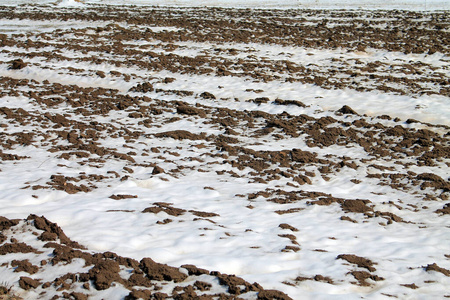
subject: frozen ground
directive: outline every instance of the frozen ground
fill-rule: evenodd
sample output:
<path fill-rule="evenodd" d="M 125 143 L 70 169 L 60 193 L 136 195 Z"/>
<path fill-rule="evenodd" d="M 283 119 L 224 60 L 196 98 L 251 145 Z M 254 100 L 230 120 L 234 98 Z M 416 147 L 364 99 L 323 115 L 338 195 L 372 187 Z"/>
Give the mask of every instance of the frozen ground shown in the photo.
<path fill-rule="evenodd" d="M 98 7 L 92 4 L 79 7 L 36 6 L 0 7 L 0 71 L 2 88 L 0 96 L 1 146 L 0 198 L 1 216 L 28 221 L 0 219 L 0 277 L 15 294 L 26 299 L 53 297 L 107 299 L 166 297 L 177 299 L 194 299 L 195 295 L 218 299 L 290 299 L 436 299 L 450 296 L 449 183 L 449 73 L 449 21 L 447 12 L 284 10 L 250 10 L 215 8 Z"/>
<path fill-rule="evenodd" d="M 120 0 L 46 0 L 2 0 L 3 5 L 32 4 L 46 4 L 62 6 L 79 7 L 84 4 L 119 5 L 150 5 L 173 6 L 184 6 L 188 7 L 197 6 L 222 7 L 261 8 L 277 8 L 324 9 L 394 9 L 417 10 L 423 11 L 432 10 L 448 10 L 450 5 L 446 0 L 372 0 L 263 0 L 200 0 L 195 1 L 189 0 L 136 0 L 132 1 Z"/>

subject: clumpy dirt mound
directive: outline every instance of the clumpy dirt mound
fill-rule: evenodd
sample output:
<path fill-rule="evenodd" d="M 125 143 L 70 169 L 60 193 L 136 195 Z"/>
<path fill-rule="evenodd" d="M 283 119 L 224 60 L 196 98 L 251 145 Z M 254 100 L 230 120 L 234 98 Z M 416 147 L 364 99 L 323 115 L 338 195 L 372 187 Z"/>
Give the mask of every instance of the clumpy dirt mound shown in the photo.
<path fill-rule="evenodd" d="M 450 214 L 450 203 L 446 203 L 448 204 L 445 204 L 443 208 L 441 209 L 436 210 L 436 213 L 445 214 Z"/>
<path fill-rule="evenodd" d="M 434 263 L 426 266 L 425 269 L 427 272 L 432 271 L 440 272 L 446 276 L 450 276 L 450 270 L 440 267 L 435 263 Z"/>
<path fill-rule="evenodd" d="M 417 175 L 416 179 L 424 181 L 421 185 L 421 189 L 424 189 L 428 187 L 432 187 L 436 189 L 441 189 L 445 191 L 450 191 L 450 182 L 445 180 L 439 176 L 435 174 L 431 173 L 422 173 L 418 175 Z"/>
<path fill-rule="evenodd" d="M 155 262 L 149 258 L 144 258 L 140 263 L 139 267 L 143 270 L 147 277 L 151 280 L 164 280 L 169 281 L 180 282 L 187 278 L 185 274 L 180 272 L 177 268 L 171 267 L 164 264 L 160 264 Z"/>
<path fill-rule="evenodd" d="M 109 198 L 116 200 L 120 200 L 133 198 L 137 198 L 139 196 L 135 195 L 131 195 L 117 194 L 119 195 L 113 194 L 115 195 L 111 195 Z"/>
<path fill-rule="evenodd" d="M 383 278 L 365 271 L 351 271 L 350 274 L 357 280 L 359 285 L 364 286 L 369 286 L 372 284 L 366 281 L 366 280 L 370 279 L 375 282 L 378 281 L 382 281 L 385 279 Z"/>
<path fill-rule="evenodd" d="M 3 153 L 1 150 L 0 152 L 0 156 L 1 160 L 18 160 L 26 158 L 25 156 L 19 156 L 15 154 Z"/>
<path fill-rule="evenodd" d="M 134 87 L 133 87 L 128 91 L 133 92 L 139 92 L 143 93 L 152 92 L 154 90 L 153 85 L 147 82 L 146 82 L 139 84 Z"/>
<path fill-rule="evenodd" d="M 250 284 L 241 278 L 214 271 L 210 272 L 192 265 L 184 265 L 178 268 L 155 262 L 150 258 L 144 258 L 139 262 L 129 258 L 119 256 L 113 252 L 96 253 L 87 250 L 69 239 L 57 224 L 51 222 L 44 217 L 30 215 L 24 222 L 12 221 L 4 217 L 0 217 L 3 224 L 11 224 L 7 229 L 1 230 L 8 238 L 16 243 L 6 243 L 0 246 L 0 256 L 9 255 L 13 253 L 22 253 L 23 260 L 14 260 L 10 263 L 2 264 L 0 270 L 10 278 L 17 278 L 11 282 L 11 289 L 23 296 L 32 295 L 25 292 L 35 292 L 44 298 L 50 295 L 57 295 L 52 298 L 59 297 L 74 299 L 87 299 L 101 291 L 111 290 L 121 294 L 125 291 L 129 291 L 125 299 L 164 299 L 168 298 L 179 299 L 234 299 L 240 295 L 244 296 L 256 293 L 258 299 L 280 299 L 284 300 L 292 299 L 282 292 L 274 290 L 266 290 L 257 283 Z M 44 233 L 52 233 L 59 238 L 47 243 L 41 238 Z M 69 273 L 62 273 L 58 270 L 61 265 L 72 271 Z M 48 274 L 54 274 L 54 279 L 44 282 L 42 277 L 49 278 Z M 29 260 L 40 261 L 39 265 L 32 264 Z M 84 263 L 84 267 L 77 262 L 81 259 Z M 67 292 L 76 289 L 84 292 Z M 19 275 L 27 273 L 33 277 Z M 227 290 L 226 294 L 222 291 L 224 286 Z M 166 293 L 160 292 L 163 286 Z M 19 241 L 25 239 L 27 243 Z"/>
<path fill-rule="evenodd" d="M 201 97 L 205 99 L 216 99 L 216 97 L 211 93 L 204 91 L 206 92 L 201 93 L 200 96 Z"/>
<path fill-rule="evenodd" d="M 259 291 L 257 300 L 292 300 L 292 298 L 291 298 L 282 292 L 273 290 L 266 290 L 261 292 L 260 293 Z"/>
<path fill-rule="evenodd" d="M 243 294 L 250 291 L 262 291 L 263 289 L 258 283 L 250 284 L 241 278 L 231 275 L 222 274 L 219 272 L 211 272 L 212 275 L 217 276 L 217 277 L 222 285 L 228 286 L 228 292 L 232 294 L 237 295 Z"/>
<path fill-rule="evenodd" d="M 304 151 L 299 149 L 293 149 L 290 153 L 291 156 L 293 161 L 303 163 L 313 163 L 318 162 L 317 155 L 317 154 L 308 151 Z"/>
<path fill-rule="evenodd" d="M 372 202 L 369 200 L 344 200 L 341 205 L 343 211 L 348 212 L 349 212 L 363 213 L 374 210 L 370 207 L 366 205 Z"/>
<path fill-rule="evenodd" d="M 25 272 L 31 274 L 32 274 L 36 273 L 39 269 L 39 267 L 31 264 L 28 259 L 24 260 L 20 260 L 22 261 L 14 260 L 11 262 L 11 266 L 17 268 L 13 271 L 18 272 Z"/>
<path fill-rule="evenodd" d="M 111 287 L 112 282 L 122 282 L 122 278 L 119 275 L 120 267 L 118 261 L 108 260 L 104 260 L 106 261 L 101 261 L 94 265 L 94 266 L 89 272 L 89 277 L 93 280 L 96 290 L 103 290 L 107 289 Z"/>
<path fill-rule="evenodd" d="M 186 210 L 178 208 L 172 207 L 170 203 L 164 203 L 160 202 L 158 203 L 154 203 L 155 206 L 146 208 L 141 212 L 146 213 L 154 213 L 156 214 L 160 212 L 164 212 L 168 214 L 169 215 L 175 216 L 179 216 L 185 213 L 187 211 Z"/>
<path fill-rule="evenodd" d="M 372 273 L 377 270 L 373 265 L 377 264 L 366 258 L 357 256 L 352 254 L 341 254 L 335 259 L 341 259 L 355 265 L 360 268 L 365 268 L 370 272 L 358 270 L 352 270 L 347 274 L 351 274 L 357 281 L 356 285 L 357 284 L 363 286 L 369 286 L 373 284 L 377 281 L 382 281 L 385 279 L 379 276 Z M 369 278 L 373 282 L 368 282 Z"/>
<path fill-rule="evenodd" d="M 352 114 L 357 115 L 357 112 L 356 112 L 350 107 L 346 105 L 345 105 L 336 112 L 338 112 L 344 114 Z"/>
<path fill-rule="evenodd" d="M 41 217 L 31 214 L 33 215 L 28 216 L 27 221 L 34 221 L 34 226 L 38 229 L 44 231 L 39 238 L 44 241 L 52 240 L 56 240 L 57 237 L 60 241 L 60 242 L 73 248 L 85 249 L 77 243 L 72 241 L 67 237 L 59 226 L 55 223 L 51 222 L 41 215 Z"/>
<path fill-rule="evenodd" d="M 209 271 L 205 269 L 199 268 L 193 265 L 182 265 L 181 267 L 187 270 L 189 275 L 196 275 L 198 276 L 204 274 L 209 274 Z"/>
<path fill-rule="evenodd" d="M 78 192 L 89 192 L 90 190 L 88 187 L 82 184 L 80 185 L 76 185 L 70 182 L 71 181 L 76 181 L 78 180 L 73 178 L 62 176 L 64 175 L 52 175 L 50 178 L 51 181 L 46 183 L 58 190 L 62 190 L 68 193 L 69 194 L 74 194 Z"/>
<path fill-rule="evenodd" d="M 201 140 L 205 138 L 205 134 L 204 133 L 200 134 L 194 134 L 188 131 L 184 130 L 177 130 L 173 131 L 163 132 L 154 135 L 159 138 L 166 137 L 168 137 L 179 140 L 187 139 L 192 140 Z"/>
<path fill-rule="evenodd" d="M 158 174 L 165 173 L 164 169 L 158 166 L 155 166 L 152 172 L 152 175 L 156 175 Z"/>
<path fill-rule="evenodd" d="M 365 268 L 371 272 L 375 271 L 376 269 L 372 266 L 376 263 L 374 263 L 370 260 L 366 258 L 361 257 L 351 254 L 342 254 L 338 256 L 337 259 L 341 259 L 345 260 L 350 263 L 355 264 L 359 267 L 361 268 Z"/>
<path fill-rule="evenodd" d="M 207 116 L 206 115 L 204 111 L 200 109 L 193 107 L 185 105 L 183 105 L 178 107 L 177 108 L 177 113 L 181 114 L 190 115 L 198 115 L 203 118 Z"/>
<path fill-rule="evenodd" d="M 9 69 L 15 70 L 19 70 L 25 68 L 27 65 L 28 64 L 22 61 L 24 60 L 20 59 L 15 59 L 17 60 L 12 61 L 10 66 Z"/>
<path fill-rule="evenodd" d="M 24 243 L 19 243 L 15 242 L 17 243 L 6 243 L 0 246 L 0 255 L 4 255 L 10 253 L 34 253 L 39 251 L 30 246 Z"/>
<path fill-rule="evenodd" d="M 13 220 L 8 219 L 4 217 L 0 216 L 0 230 L 2 231 L 8 229 L 13 226 L 14 226 L 18 224 L 20 220 L 17 219 Z"/>
<path fill-rule="evenodd" d="M 83 226 L 69 222 L 71 232 L 86 232 L 85 243 L 111 245 L 139 256 L 142 251 L 166 251 L 183 266 L 171 266 L 141 257 L 136 260 L 109 252 L 95 253 L 68 238 L 60 227 L 41 216 L 30 215 L 27 220 L 0 219 L 0 271 L 10 277 L 13 288 L 30 298 L 105 299 L 113 295 L 123 299 L 282 299 L 307 297 L 327 298 L 338 286 L 355 297 L 420 297 L 432 289 L 435 299 L 449 295 L 442 279 L 447 254 L 442 247 L 423 247 L 423 239 L 433 245 L 436 232 L 443 235 L 450 210 L 449 198 L 450 134 L 447 120 L 430 99 L 447 99 L 450 94 L 448 71 L 450 14 L 446 12 L 247 9 L 89 5 L 80 10 L 34 5 L 0 6 L 0 20 L 42 23 L 46 30 L 24 31 L 16 25 L 0 36 L 3 53 L 3 73 L 0 77 L 0 174 L 2 186 L 0 200 L 10 214 L 33 210 L 38 205 L 42 214 L 81 209 L 75 216 Z M 191 258 L 200 264 L 217 266 L 219 271 L 237 268 L 249 278 L 263 278 L 279 291 L 269 290 L 241 278 L 188 265 Z M 384 258 L 377 254 L 392 246 L 390 236 L 400 229 L 404 234 L 395 236 L 399 245 L 411 245 Z M 429 264 L 414 283 L 408 277 L 409 269 Z M 108 224 L 91 230 L 86 225 L 96 217 Z M 368 238 L 376 241 L 362 253 L 360 248 Z M 267 266 L 246 268 L 268 257 Z M 366 100 L 379 102 L 375 107 L 363 107 Z M 128 247 L 141 237 L 144 246 Z M 411 255 L 411 250 L 421 248 L 423 256 Z M 217 258 L 216 246 L 227 253 Z M 402 111 L 393 110 L 386 115 L 390 107 L 405 107 Z M 435 123 L 420 121 L 436 116 Z"/>
<path fill-rule="evenodd" d="M 294 232 L 297 232 L 298 230 L 298 229 L 288 224 L 284 223 L 283 223 L 279 225 L 280 228 L 290 230 Z"/>
<path fill-rule="evenodd" d="M 33 278 L 27 277 L 20 277 L 20 279 L 19 284 L 21 288 L 25 290 L 34 289 L 38 287 L 41 283 L 40 281 L 32 279 Z"/>

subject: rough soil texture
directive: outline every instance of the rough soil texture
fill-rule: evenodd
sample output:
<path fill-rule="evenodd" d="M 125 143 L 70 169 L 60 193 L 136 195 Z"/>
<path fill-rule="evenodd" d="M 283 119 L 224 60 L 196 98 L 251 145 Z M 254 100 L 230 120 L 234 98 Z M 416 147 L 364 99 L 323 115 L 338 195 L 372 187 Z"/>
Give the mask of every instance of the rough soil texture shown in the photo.
<path fill-rule="evenodd" d="M 9 75 L 0 77 L 0 119 L 0 170 L 23 166 L 40 156 L 44 170 L 47 163 L 55 165 L 36 178 L 20 182 L 20 190 L 38 200 L 46 192 L 60 192 L 68 196 L 89 195 L 97 190 L 139 180 L 137 173 L 148 169 L 146 175 L 167 182 L 184 177 L 195 178 L 196 174 L 206 174 L 219 182 L 244 181 L 245 187 L 234 199 L 246 199 L 246 210 L 252 211 L 262 202 L 271 207 L 274 216 L 302 218 L 303 211 L 314 209 L 329 213 L 324 217 L 357 227 L 372 224 L 378 228 L 390 230 L 400 224 L 426 228 L 421 221 L 415 221 L 415 214 L 427 212 L 439 221 L 450 214 L 449 194 L 450 140 L 449 126 L 386 115 L 372 116 L 361 114 L 345 104 L 338 110 L 316 111 L 311 105 L 295 99 L 274 99 L 265 96 L 265 91 L 248 88 L 246 99 L 221 98 L 211 91 L 176 85 L 180 79 L 166 76 L 208 75 L 223 78 L 248 78 L 257 83 L 283 82 L 314 85 L 324 89 L 347 89 L 363 92 L 376 91 L 384 95 L 446 97 L 450 95 L 448 68 L 450 49 L 450 14 L 388 11 L 257 10 L 208 8 L 140 8 L 114 9 L 89 6 L 82 11 L 41 7 L 31 10 L 24 6 L 0 7 L 0 20 L 92 22 L 92 27 L 78 27 L 0 35 L 0 63 Z M 87 299 L 102 292 L 117 291 L 127 299 L 291 299 L 286 293 L 248 282 L 237 276 L 204 269 L 188 264 L 177 267 L 159 263 L 151 258 L 132 259 L 109 252 L 94 252 L 69 238 L 56 223 L 31 213 L 26 219 L 10 219 L 0 216 L 0 257 L 16 254 L 21 258 L 8 259 L 0 268 L 18 273 L 16 282 L 11 283 L 19 295 L 37 295 L 44 299 Z M 375 289 L 397 275 L 381 271 L 379 259 L 342 251 L 334 254 L 330 263 L 343 268 L 342 278 L 333 278 L 327 274 L 304 274 L 282 282 L 290 288 L 309 284 L 338 285 L 348 281 L 356 288 Z M 370 62 L 355 59 L 333 58 L 319 64 L 300 64 L 279 53 L 280 59 L 267 59 L 246 43 L 367 53 L 366 49 L 382 49 L 414 55 L 444 54 L 439 67 L 419 60 L 400 59 L 386 64 L 382 59 Z M 122 213 L 157 218 L 156 225 L 162 227 L 187 221 L 208 223 L 210 227 L 198 226 L 203 232 L 223 229 L 221 212 L 182 207 L 163 200 L 145 204 L 143 208 L 109 209 L 108 213 Z M 314 251 L 319 255 L 332 250 L 310 249 L 302 242 L 303 230 L 284 220 L 275 224 L 274 239 L 284 242 L 277 255 L 302 255 L 303 251 Z M 370 197 L 348 199 L 316 187 L 350 175 L 355 176 L 346 183 L 352 189 L 366 183 L 379 187 Z M 450 276 L 442 262 L 407 266 L 433 276 Z M 45 79 L 45 71 L 59 74 L 64 78 L 88 78 L 95 83 L 68 84 Z M 106 197 L 117 205 L 140 200 L 140 195 L 109 192 Z M 435 277 L 428 282 L 398 284 L 408 292 L 438 281 Z M 234 109 L 226 103 L 239 102 L 253 109 Z M 109 81 L 123 83 L 122 89 L 109 86 Z M 65 272 L 63 266 L 71 265 L 77 272 Z M 303 109 L 309 113 L 289 114 L 294 109 Z M 221 239 L 232 238 L 233 234 L 226 231 Z M 271 113 L 273 107 L 284 108 L 282 112 Z M 215 191 L 216 187 L 204 186 L 204 190 Z M 330 236 L 326 240 L 331 244 L 337 238 Z M 429 170 L 443 170 L 439 175 Z M 400 299 L 407 294 L 392 295 Z"/>
<path fill-rule="evenodd" d="M 149 258 L 144 258 L 140 261 L 120 256 L 112 252 L 96 253 L 83 249 L 75 242 L 68 243 L 59 238 L 52 242 L 46 242 L 35 238 L 47 232 L 48 228 L 41 229 L 42 224 L 48 224 L 54 228 L 58 228 L 59 236 L 65 237 L 64 233 L 56 224 L 49 221 L 44 217 L 31 215 L 25 220 L 9 220 L 2 217 L 3 222 L 16 223 L 4 231 L 8 239 L 14 239 L 18 232 L 23 233 L 22 238 L 26 239 L 34 236 L 32 243 L 37 249 L 17 240 L 13 243 L 3 245 L 0 255 L 6 255 L 19 252 L 24 253 L 29 253 L 28 258 L 21 261 L 14 260 L 6 266 L 21 274 L 37 275 L 33 278 L 21 275 L 18 283 L 21 289 L 36 291 L 41 299 L 87 299 L 101 291 L 112 288 L 119 284 L 130 293 L 124 299 L 237 299 L 239 294 L 243 296 L 248 293 L 259 299 L 280 299 L 285 300 L 292 299 L 282 292 L 273 290 L 266 290 L 257 283 L 251 284 L 240 278 L 233 275 L 222 274 L 216 271 L 212 272 L 189 265 L 177 268 L 155 262 Z M 220 294 L 212 294 L 208 292 L 213 287 L 212 283 L 205 282 L 204 279 L 221 286 L 228 291 Z M 79 270 L 74 272 L 62 274 L 58 269 L 63 266 L 77 265 Z M 169 293 L 157 292 L 170 282 L 182 285 L 174 285 Z M 44 281 L 38 277 L 43 275 L 43 271 L 53 273 L 51 280 Z M 40 265 L 32 265 L 29 260 L 40 261 Z M 83 263 L 79 265 L 80 258 Z M 17 296 L 16 299 L 24 299 Z"/>

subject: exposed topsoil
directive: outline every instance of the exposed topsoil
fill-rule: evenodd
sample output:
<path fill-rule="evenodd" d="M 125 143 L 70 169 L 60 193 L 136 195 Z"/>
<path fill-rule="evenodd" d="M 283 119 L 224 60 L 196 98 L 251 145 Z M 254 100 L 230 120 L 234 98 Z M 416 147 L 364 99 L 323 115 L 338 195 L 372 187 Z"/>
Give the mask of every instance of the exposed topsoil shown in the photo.
<path fill-rule="evenodd" d="M 91 296 L 98 296 L 98 292 L 110 289 L 115 290 L 124 295 L 124 290 L 128 292 L 124 299 L 240 299 L 239 295 L 254 297 L 258 299 L 280 299 L 285 300 L 292 299 L 282 292 L 274 290 L 266 290 L 257 283 L 251 284 L 240 278 L 233 275 L 222 274 L 216 271 L 211 272 L 191 265 L 184 265 L 178 268 L 158 263 L 149 258 L 144 258 L 140 261 L 120 256 L 112 252 L 96 253 L 88 251 L 77 243 L 69 240 L 59 226 L 43 217 L 31 215 L 25 220 L 10 220 L 4 217 L 0 217 L 2 225 L 2 238 L 8 241 L 0 245 L 0 255 L 4 256 L 12 254 L 21 253 L 21 260 L 14 260 L 1 266 L 10 268 L 24 276 L 20 276 L 18 283 L 21 289 L 28 291 L 32 289 L 35 293 L 28 296 L 37 295 L 43 299 L 87 299 Z M 0 290 L 0 296 L 14 294 L 9 286 L 3 286 L 4 290 Z M 31 238 L 33 247 L 15 238 Z M 38 278 L 44 272 L 50 272 L 51 276 L 46 276 L 46 280 Z M 61 266 L 70 269 L 69 273 L 60 272 Z M 13 299 L 25 299 L 17 295 Z M 29 261 L 39 262 L 36 266 Z M 37 273 L 37 277 L 31 278 L 30 276 Z M 24 233 L 19 237 L 18 232 Z M 120 283 L 121 289 L 116 288 Z M 223 290 L 223 292 L 214 292 L 218 290 Z M 81 260 L 82 264 L 77 263 Z"/>
<path fill-rule="evenodd" d="M 247 10 L 211 8 L 168 8 L 89 6 L 82 10 L 21 6 L 0 8 L 0 19 L 5 21 L 72 22 L 73 28 L 67 27 L 0 33 L 0 51 L 4 74 L 0 79 L 0 172 L 17 179 L 15 189 L 38 202 L 56 190 L 69 198 L 106 190 L 127 182 L 138 182 L 144 176 L 168 182 L 183 178 L 195 181 L 199 174 L 217 179 L 217 185 L 201 187 L 212 193 L 221 188 L 222 183 L 240 182 L 240 191 L 225 201 L 245 201 L 245 211 L 253 211 L 263 202 L 275 217 L 302 219 L 306 211 L 326 212 L 323 218 L 353 226 L 355 232 L 369 224 L 378 229 L 394 230 L 404 225 L 418 232 L 428 226 L 415 216 L 425 212 L 429 220 L 448 218 L 449 207 L 450 128 L 446 125 L 421 122 L 412 118 L 402 120 L 394 115 L 364 115 L 346 104 L 336 110 L 318 110 L 299 99 L 270 98 L 264 89 L 244 88 L 245 99 L 221 97 L 206 88 L 178 84 L 184 77 L 202 75 L 221 78 L 247 78 L 263 86 L 272 82 L 310 84 L 325 89 L 347 89 L 391 95 L 446 97 L 450 95 L 448 69 L 450 14 L 442 12 L 281 10 Z M 199 268 L 193 265 L 169 266 L 147 258 L 136 260 L 108 252 L 94 252 L 69 238 L 58 225 L 31 211 L 26 220 L 0 218 L 0 257 L 5 260 L 0 267 L 9 272 L 20 273 L 10 287 L 0 290 L 0 297 L 10 289 L 25 298 L 32 295 L 47 299 L 86 299 L 90 296 L 147 299 L 291 299 L 286 293 L 250 283 L 239 277 Z M 106 213 L 132 214 L 155 219 L 155 225 L 161 228 L 184 222 L 210 224 L 199 228 L 201 237 L 208 231 L 223 230 L 226 215 L 222 212 L 157 200 L 135 208 L 141 194 L 111 192 L 105 197 L 115 205 Z M 307 274 L 282 280 L 284 286 L 310 289 L 310 284 L 337 285 L 347 283 L 366 292 L 398 275 L 384 270 L 380 260 L 342 251 L 333 256 L 329 263 L 344 269 L 341 279 L 327 274 Z M 290 59 L 286 53 L 265 54 L 252 48 L 263 47 L 303 47 L 312 51 L 305 56 L 314 57 L 313 50 L 340 50 L 369 54 L 369 48 L 421 56 L 444 55 L 437 66 L 427 61 L 403 59 L 387 62 L 382 59 L 369 61 L 337 56 L 319 64 L 304 64 Z M 310 250 L 319 255 L 332 250 L 308 249 L 300 241 L 304 236 L 301 227 L 284 220 L 267 233 L 283 243 L 276 255 L 302 254 Z M 408 264 L 408 269 L 418 270 L 429 276 L 450 276 L 440 261 L 430 261 L 421 266 Z M 334 194 L 336 182 L 361 192 L 357 185 L 372 188 L 364 197 L 346 197 Z M 399 284 L 406 291 L 390 296 L 402 298 L 420 287 L 439 282 L 435 277 L 429 280 Z M 39 171 L 24 179 L 18 175 L 31 165 Z M 335 237 L 329 235 L 323 245 L 334 245 Z M 220 239 L 234 238 L 227 230 Z M 248 227 L 244 234 L 260 234 Z M 73 26 L 86 20 L 90 26 Z"/>

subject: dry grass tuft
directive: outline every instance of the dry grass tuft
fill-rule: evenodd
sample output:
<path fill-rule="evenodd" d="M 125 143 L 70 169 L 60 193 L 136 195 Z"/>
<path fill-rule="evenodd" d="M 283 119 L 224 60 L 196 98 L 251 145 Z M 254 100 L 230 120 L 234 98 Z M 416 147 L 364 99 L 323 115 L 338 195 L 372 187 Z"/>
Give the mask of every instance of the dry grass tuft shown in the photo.
<path fill-rule="evenodd" d="M 15 293 L 11 292 L 11 285 L 10 285 L 5 282 L 0 282 L 0 300 L 22 300 L 24 299 L 20 297 L 15 295 L 13 294 Z"/>

